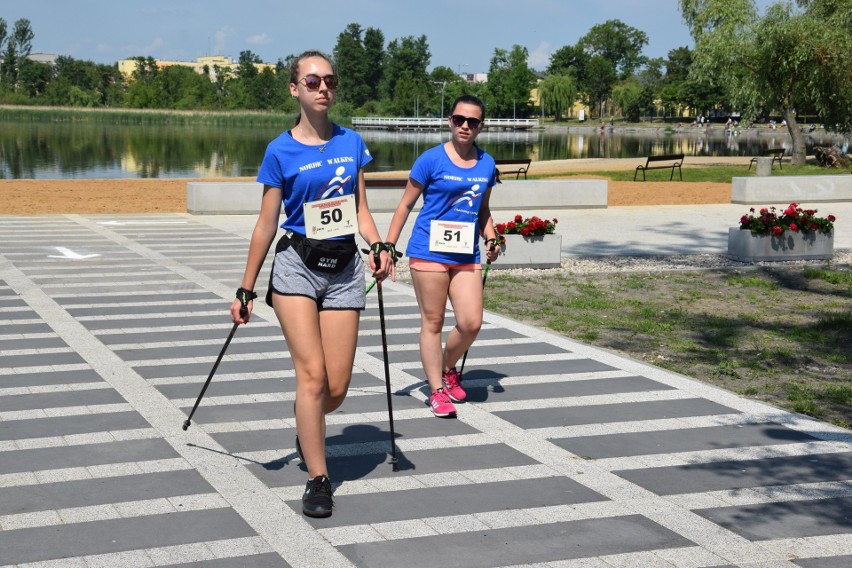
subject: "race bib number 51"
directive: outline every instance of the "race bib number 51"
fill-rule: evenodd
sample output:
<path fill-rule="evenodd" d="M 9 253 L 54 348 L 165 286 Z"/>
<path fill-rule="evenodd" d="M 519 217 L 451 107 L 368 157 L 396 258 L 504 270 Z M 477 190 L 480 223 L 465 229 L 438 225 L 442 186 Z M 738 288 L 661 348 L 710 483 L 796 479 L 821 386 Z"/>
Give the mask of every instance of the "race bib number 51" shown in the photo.
<path fill-rule="evenodd" d="M 303 205 L 306 235 L 307 237 L 321 240 L 333 237 L 355 234 L 357 226 L 357 218 L 354 194 L 322 200 L 307 202 Z"/>
<path fill-rule="evenodd" d="M 432 220 L 430 230 L 430 251 L 435 252 L 463 253 L 468 254 L 474 253 L 474 246 L 476 242 L 475 223 L 469 222 L 454 222 L 448 221 Z"/>

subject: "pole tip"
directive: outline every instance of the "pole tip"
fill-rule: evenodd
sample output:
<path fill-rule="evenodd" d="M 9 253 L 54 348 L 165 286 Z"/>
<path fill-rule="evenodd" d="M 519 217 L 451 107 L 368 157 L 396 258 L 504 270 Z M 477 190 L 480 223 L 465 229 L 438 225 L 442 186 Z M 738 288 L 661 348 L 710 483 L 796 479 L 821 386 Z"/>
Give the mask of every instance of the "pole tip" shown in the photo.
<path fill-rule="evenodd" d="M 189 427 L 191 423 L 189 419 L 188 419 L 183 423 L 182 428 L 184 431 L 188 430 L 188 426 Z"/>

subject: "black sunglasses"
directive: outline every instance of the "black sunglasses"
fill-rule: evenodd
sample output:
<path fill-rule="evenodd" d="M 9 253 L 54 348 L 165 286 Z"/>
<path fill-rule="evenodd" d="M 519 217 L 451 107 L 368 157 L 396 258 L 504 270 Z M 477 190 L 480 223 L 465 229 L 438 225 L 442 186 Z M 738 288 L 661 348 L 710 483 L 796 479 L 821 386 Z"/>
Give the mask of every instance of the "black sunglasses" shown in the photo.
<path fill-rule="evenodd" d="M 471 129 L 475 129 L 479 127 L 483 120 L 477 118 L 471 117 L 466 117 L 462 115 L 454 115 L 456 114 L 450 116 L 452 123 L 455 127 L 461 127 L 466 121 Z"/>
<path fill-rule="evenodd" d="M 329 90 L 335 90 L 337 86 L 338 80 L 336 75 L 329 75 L 322 77 L 312 74 L 310 74 L 305 76 L 302 80 L 308 90 L 314 91 L 319 89 L 323 81 L 325 82 L 326 86 Z"/>

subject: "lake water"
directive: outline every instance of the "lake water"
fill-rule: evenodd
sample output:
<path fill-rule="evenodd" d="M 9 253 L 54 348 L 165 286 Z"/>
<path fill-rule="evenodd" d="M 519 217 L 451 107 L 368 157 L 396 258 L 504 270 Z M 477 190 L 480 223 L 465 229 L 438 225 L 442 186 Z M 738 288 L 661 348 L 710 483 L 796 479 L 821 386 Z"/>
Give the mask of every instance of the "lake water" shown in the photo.
<path fill-rule="evenodd" d="M 256 175 L 267 143 L 280 133 L 277 128 L 141 126 L 65 123 L 0 122 L 0 179 L 251 177 Z M 497 159 L 529 158 L 534 161 L 579 158 L 641 158 L 653 154 L 683 153 L 689 156 L 753 156 L 767 148 L 788 148 L 791 143 L 786 131 L 763 129 L 732 136 L 717 127 L 709 132 L 688 128 L 676 133 L 667 133 L 662 129 L 617 129 L 603 133 L 594 128 L 549 127 L 545 129 L 524 132 L 484 131 L 478 138 L 478 144 Z M 362 135 L 375 159 L 366 171 L 408 170 L 420 152 L 447 139 L 448 132 L 418 133 L 363 131 Z M 842 137 L 819 130 L 807 137 L 809 145 L 848 144 Z"/>

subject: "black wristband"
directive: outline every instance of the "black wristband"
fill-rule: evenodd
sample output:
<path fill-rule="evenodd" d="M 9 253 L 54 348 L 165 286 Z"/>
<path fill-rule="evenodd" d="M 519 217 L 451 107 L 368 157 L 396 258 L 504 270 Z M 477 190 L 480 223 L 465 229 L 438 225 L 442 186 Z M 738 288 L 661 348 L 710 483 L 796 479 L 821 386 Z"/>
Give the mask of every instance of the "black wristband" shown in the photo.
<path fill-rule="evenodd" d="M 386 251 L 388 250 L 385 243 L 381 242 L 375 242 L 370 245 L 370 251 L 375 255 L 379 255 L 382 251 Z"/>
<path fill-rule="evenodd" d="M 403 255 L 397 251 L 395 247 L 395 243 L 391 242 L 385 242 L 384 245 L 385 249 L 390 253 L 392 261 L 395 263 L 397 262 L 398 258 Z"/>
<path fill-rule="evenodd" d="M 239 287 L 236 293 L 236 297 L 241 303 L 243 307 L 246 307 L 248 302 L 253 300 L 257 298 L 257 295 L 254 291 Z"/>
<path fill-rule="evenodd" d="M 497 238 L 489 238 L 491 239 L 486 239 L 485 242 L 486 247 L 490 250 L 496 247 L 499 243 L 499 239 Z M 494 244 L 489 244 L 489 243 L 493 243 Z"/>

